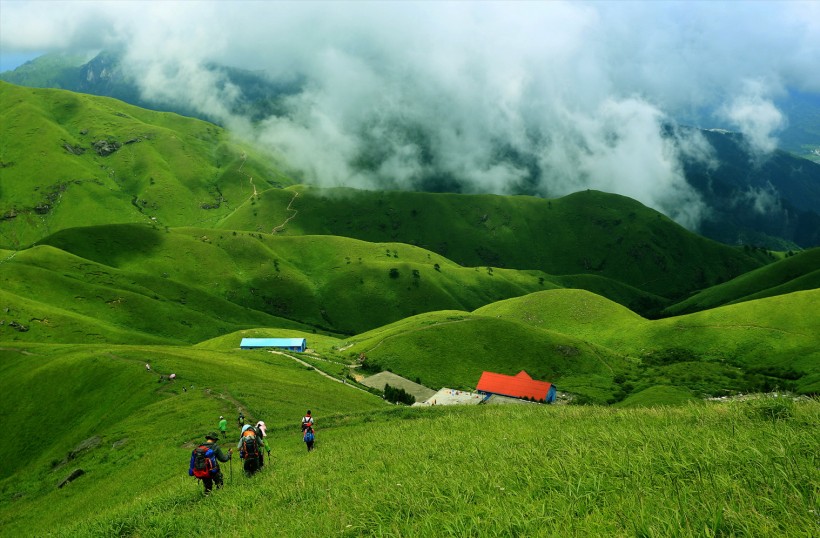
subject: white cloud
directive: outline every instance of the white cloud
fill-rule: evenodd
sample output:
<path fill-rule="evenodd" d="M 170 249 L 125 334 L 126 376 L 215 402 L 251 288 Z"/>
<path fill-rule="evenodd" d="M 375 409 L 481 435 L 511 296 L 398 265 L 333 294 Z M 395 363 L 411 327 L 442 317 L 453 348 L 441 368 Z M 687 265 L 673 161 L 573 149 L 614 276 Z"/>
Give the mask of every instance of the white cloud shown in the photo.
<path fill-rule="evenodd" d="M 123 47 L 145 95 L 183 101 L 258 139 L 303 173 L 304 181 L 330 185 L 408 187 L 443 178 L 460 180 L 466 191 L 508 193 L 524 185 L 546 196 L 592 187 L 631 196 L 670 215 L 687 226 L 696 227 L 704 208 L 683 177 L 678 159 L 684 154 L 710 158 L 703 139 L 681 132 L 671 139 L 662 135 L 665 122 L 711 110 L 730 127 L 743 131 L 757 150 L 769 151 L 784 120 L 772 100 L 787 87 L 820 92 L 820 3 L 812 2 L 382 2 L 21 2 L 0 0 L 0 51 Z M 288 115 L 271 117 L 253 126 L 229 113 L 238 90 L 204 68 L 209 61 L 267 72 L 276 80 L 303 80 L 303 90 L 288 100 Z"/>
<path fill-rule="evenodd" d="M 755 212 L 761 215 L 765 215 L 777 213 L 782 211 L 782 207 L 780 203 L 780 198 L 775 188 L 770 184 L 763 187 L 751 187 L 739 197 L 741 200 L 749 204 Z"/>
<path fill-rule="evenodd" d="M 770 99 L 765 96 L 765 85 L 759 81 L 746 80 L 743 92 L 735 97 L 732 101 L 720 110 L 720 114 L 742 133 L 746 136 L 748 143 L 753 151 L 764 154 L 769 154 L 777 148 L 777 140 L 776 133 L 784 128 L 786 124 L 786 118 L 777 108 Z"/>

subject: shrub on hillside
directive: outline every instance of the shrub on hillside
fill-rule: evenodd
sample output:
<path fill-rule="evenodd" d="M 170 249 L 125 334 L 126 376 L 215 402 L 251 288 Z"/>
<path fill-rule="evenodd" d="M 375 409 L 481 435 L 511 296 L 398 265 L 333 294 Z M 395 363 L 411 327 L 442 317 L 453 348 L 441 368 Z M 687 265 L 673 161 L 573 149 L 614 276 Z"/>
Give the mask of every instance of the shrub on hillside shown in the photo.
<path fill-rule="evenodd" d="M 386 383 L 384 391 L 384 396 L 386 400 L 395 403 L 402 403 L 408 405 L 413 405 L 416 401 L 414 396 L 407 393 L 403 388 L 393 387 Z"/>

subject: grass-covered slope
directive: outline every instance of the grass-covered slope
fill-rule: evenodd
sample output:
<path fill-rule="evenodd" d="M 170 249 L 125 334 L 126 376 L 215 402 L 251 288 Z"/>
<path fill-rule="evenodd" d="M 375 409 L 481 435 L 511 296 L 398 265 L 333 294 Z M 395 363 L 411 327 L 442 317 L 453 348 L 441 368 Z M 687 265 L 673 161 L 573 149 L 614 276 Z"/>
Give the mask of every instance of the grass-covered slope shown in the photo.
<path fill-rule="evenodd" d="M 291 319 L 290 328 L 306 325 L 326 331 L 356 334 L 424 311 L 449 309 L 470 310 L 498 300 L 558 286 L 548 276 L 537 271 L 461 267 L 440 256 L 412 245 L 389 243 L 379 244 L 332 236 L 273 236 L 269 234 L 188 228 L 159 230 L 147 225 L 115 225 L 64 230 L 42 240 L 40 246 L 19 253 L 0 266 L 0 272 L 9 272 L 42 254 L 37 254 L 48 245 L 52 256 L 70 252 L 62 262 L 39 262 L 40 270 L 47 271 L 51 263 L 62 268 L 56 279 L 72 273 L 78 286 L 91 282 L 106 282 L 125 293 L 132 291 L 174 302 L 183 310 L 194 308 L 226 322 L 219 325 L 233 332 L 239 322 L 249 326 L 282 325 L 270 317 Z M 62 286 L 62 298 L 55 300 L 55 305 L 65 309 L 67 303 L 76 303 L 71 286 Z M 182 333 L 179 340 L 196 343 L 216 334 L 187 336 Z M 17 285 L 36 292 L 39 281 L 21 281 Z M 252 316 L 237 307 L 268 315 L 251 324 Z M 232 303 L 232 309 L 221 306 L 226 302 Z"/>
<path fill-rule="evenodd" d="M 188 456 L 194 442 L 202 441 L 204 433 L 215 430 L 220 414 L 230 419 L 232 439 L 239 409 L 249 418 L 265 420 L 273 437 L 280 437 L 290 425 L 297 431 L 300 417 L 308 407 L 326 422 L 334 415 L 367 412 L 386 406 L 380 398 L 324 378 L 287 358 L 260 351 L 224 351 L 158 346 L 85 346 L 4 345 L 0 350 L 0 375 L 3 397 L 0 404 L 4 427 L 0 448 L 7 456 L 0 464 L 0 518 L 3 535 L 41 535 L 55 532 L 68 522 L 89 518 L 102 509 L 128 505 L 138 498 L 160 498 L 187 479 Z M 56 485 L 78 467 L 86 474 L 61 490 Z M 36 513 L 38 532 L 29 532 Z M 173 372 L 177 381 L 159 381 Z M 150 373 L 143 367 L 147 361 L 153 366 Z M 289 436 L 300 447 L 297 434 Z M 38 449 L 23 449 L 34 443 Z M 188 491 L 195 492 L 193 483 Z"/>
<path fill-rule="evenodd" d="M 605 402 L 613 397 L 618 388 L 613 381 L 614 376 L 628 370 L 628 365 L 621 355 L 572 335 L 533 327 L 515 320 L 475 313 L 444 311 L 417 316 L 356 336 L 345 343 L 343 351 L 351 356 L 365 355 L 364 368 L 369 371 L 388 370 L 436 389 L 443 387 L 473 390 L 484 369 L 513 375 L 524 369 L 533 377 L 557 383 L 562 390 L 569 391 L 594 401 Z"/>
<path fill-rule="evenodd" d="M 263 326 L 310 330 L 308 326 L 241 306 L 209 291 L 206 286 L 189 285 L 183 280 L 173 280 L 160 274 L 119 268 L 78 257 L 50 246 L 42 245 L 18 253 L 0 264 L 0 278 L 5 284 L 0 296 L 4 322 L 0 327 L 0 341 L 83 343 L 101 342 L 120 343 L 192 343 L 247 327 Z"/>
<path fill-rule="evenodd" d="M 435 312 L 407 319 L 349 339 L 343 353 L 367 355 L 366 367 L 373 370 L 388 369 L 411 379 L 419 378 L 431 387 L 474 388 L 483 369 L 512 375 L 523 369 L 536 378 L 555 383 L 559 388 L 595 402 L 619 403 L 630 395 L 657 386 L 675 386 L 677 393 L 693 398 L 785 388 L 808 394 L 818 393 L 820 385 L 820 290 L 805 291 L 723 307 L 685 316 L 651 321 L 597 295 L 581 290 L 554 289 L 490 304 L 472 312 Z M 659 397 L 654 402 L 671 402 Z"/>
<path fill-rule="evenodd" d="M 545 328 L 579 337 L 638 361 L 621 385 L 627 382 L 631 388 L 626 393 L 644 388 L 654 383 L 688 387 L 696 395 L 790 388 L 805 393 L 816 393 L 820 387 L 820 290 L 816 289 L 745 302 L 678 317 L 649 321 L 600 297 L 578 290 L 561 290 L 547 291 L 486 306 L 475 313 L 524 322 L 539 328 Z"/>
<path fill-rule="evenodd" d="M 820 247 L 801 252 L 742 275 L 728 282 L 708 288 L 680 302 L 665 308 L 664 315 L 676 315 L 710 309 L 718 306 L 805 290 L 820 288 Z"/>
<path fill-rule="evenodd" d="M 692 369 L 692 363 L 705 363 L 728 374 L 728 379 L 714 381 L 724 384 L 724 388 L 732 388 L 732 378 L 752 382 L 748 390 L 795 389 L 803 393 L 816 394 L 820 391 L 820 288 L 745 302 L 678 317 L 654 321 L 646 331 L 635 333 L 632 345 L 636 351 L 642 350 L 644 360 L 675 373 L 674 380 L 689 379 L 696 383 L 707 378 L 708 373 Z"/>
<path fill-rule="evenodd" d="M 266 188 L 285 180 L 272 166 L 255 155 L 252 149 L 232 142 L 228 133 L 213 124 L 168 113 L 161 113 L 135 107 L 112 99 L 58 90 L 24 88 L 0 81 L 0 214 L 0 247 L 13 248 L 24 247 L 51 233 L 70 227 L 113 223 L 152 222 L 161 226 L 212 224 L 230 212 L 233 205 L 252 196 L 255 188 Z"/>
<path fill-rule="evenodd" d="M 263 531 L 270 536 L 376 536 L 509 535 L 542 536 L 700 535 L 801 536 L 816 523 L 818 470 L 816 465 L 818 402 L 769 399 L 727 404 L 627 410 L 564 406 L 508 406 L 389 408 L 377 397 L 324 378 L 286 358 L 262 352 L 223 352 L 165 347 L 28 346 L 3 349 L 0 370 L 4 397 L 0 402 L 6 431 L 0 442 L 5 457 L 0 464 L 0 519 L 5 536 L 105 536 L 252 535 Z M 262 472 L 250 479 L 241 475 L 239 459 L 223 465 L 226 487 L 204 498 L 201 485 L 186 475 L 190 451 L 222 414 L 231 420 L 232 441 L 237 408 L 268 423 L 272 457 Z M 317 418 L 317 450 L 307 454 L 298 432 L 298 421 L 307 406 Z M 55 485 L 77 468 L 85 473 L 60 490 Z M 178 373 L 177 383 L 157 383 L 158 374 Z M 39 433 L 38 450 L 20 450 L 31 443 L 32 427 Z M 157 372 L 147 374 L 142 364 L 149 359 Z"/>
<path fill-rule="evenodd" d="M 603 276 L 657 296 L 673 298 L 725 281 L 770 261 L 760 252 L 749 253 L 708 240 L 687 231 L 656 211 L 626 197 L 593 191 L 587 191 L 552 200 L 520 196 L 467 195 L 399 192 L 370 192 L 347 189 L 321 189 L 294 187 L 286 190 L 276 189 L 261 193 L 254 204 L 245 203 L 220 223 L 220 227 L 231 229 L 262 229 L 288 235 L 327 234 L 351 237 L 374 242 L 390 241 L 414 244 L 437 253 L 465 266 L 484 266 L 539 270 L 554 275 L 589 274 Z"/>

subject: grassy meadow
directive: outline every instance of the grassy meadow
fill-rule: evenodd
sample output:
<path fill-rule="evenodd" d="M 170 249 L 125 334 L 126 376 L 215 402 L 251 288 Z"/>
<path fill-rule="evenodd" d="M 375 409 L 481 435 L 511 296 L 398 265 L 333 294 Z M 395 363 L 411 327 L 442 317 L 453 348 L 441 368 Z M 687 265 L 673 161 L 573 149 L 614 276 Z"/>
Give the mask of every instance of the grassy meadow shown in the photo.
<path fill-rule="evenodd" d="M 665 309 L 666 315 L 679 315 L 691 312 L 705 310 L 726 304 L 731 304 L 799 291 L 820 288 L 820 248 L 813 248 L 796 254 L 742 275 L 728 282 L 710 287 Z"/>
<path fill-rule="evenodd" d="M 386 536 L 812 536 L 818 529 L 820 474 L 818 470 L 820 404 L 815 400 L 766 397 L 747 401 L 629 409 L 588 406 L 496 406 L 412 408 L 389 406 L 377 397 L 326 379 L 286 358 L 263 352 L 219 352 L 170 347 L 117 347 L 35 346 L 3 349 L 3 377 L 15 376 L 17 389 L 2 400 L 8 434 L 0 442 L 5 454 L 0 484 L 2 536 L 104 536 L 235 535 L 259 532 L 274 536 L 318 535 Z M 224 413 L 234 434 L 237 402 L 252 418 L 264 418 L 269 427 L 271 458 L 259 474 L 249 479 L 240 472 L 239 460 L 222 465 L 227 485 L 206 498 L 199 483 L 186 475 L 190 450 Z M 317 419 L 317 449 L 307 454 L 298 432 L 299 417 L 309 405 Z M 32 419 L 51 442 L 47 451 L 26 451 Z M 55 485 L 75 467 L 86 473 L 59 490 Z M 177 383 L 156 383 L 159 372 L 177 372 Z M 101 442 L 64 459 L 84 441 L 97 436 Z M 151 359 L 155 373 L 144 372 L 143 361 Z M 55 413 L 36 414 L 46 404 Z"/>

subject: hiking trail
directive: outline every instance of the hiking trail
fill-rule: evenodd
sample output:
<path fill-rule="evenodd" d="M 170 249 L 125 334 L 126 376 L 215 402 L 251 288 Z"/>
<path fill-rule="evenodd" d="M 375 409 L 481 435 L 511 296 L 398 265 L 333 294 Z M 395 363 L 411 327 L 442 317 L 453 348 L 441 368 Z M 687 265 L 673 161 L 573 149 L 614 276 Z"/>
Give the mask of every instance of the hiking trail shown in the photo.
<path fill-rule="evenodd" d="M 299 194 L 298 192 L 294 192 L 294 194 L 286 209 L 287 211 L 291 211 L 294 213 L 285 219 L 280 225 L 276 226 L 272 229 L 271 234 L 275 234 L 282 230 L 287 225 L 289 221 L 296 217 L 298 210 L 293 209 L 292 206 L 293 202 L 295 201 Z"/>
<path fill-rule="evenodd" d="M 257 197 L 258 193 L 254 183 L 253 182 L 253 178 L 248 174 L 244 174 L 248 179 L 253 191 L 249 198 L 250 199 Z M 243 152 L 240 157 L 242 161 L 238 169 L 238 173 L 243 174 L 242 169 L 247 159 L 247 154 Z"/>
<path fill-rule="evenodd" d="M 341 383 L 352 388 L 359 390 L 368 394 L 372 394 L 366 390 L 347 382 L 346 381 L 335 377 L 294 356 L 284 352 L 272 350 L 268 350 L 269 353 L 281 355 L 289 358 L 306 367 L 310 368 L 321 375 L 336 382 Z"/>

